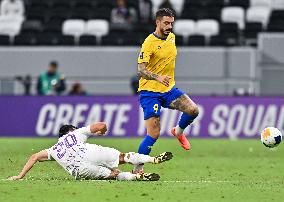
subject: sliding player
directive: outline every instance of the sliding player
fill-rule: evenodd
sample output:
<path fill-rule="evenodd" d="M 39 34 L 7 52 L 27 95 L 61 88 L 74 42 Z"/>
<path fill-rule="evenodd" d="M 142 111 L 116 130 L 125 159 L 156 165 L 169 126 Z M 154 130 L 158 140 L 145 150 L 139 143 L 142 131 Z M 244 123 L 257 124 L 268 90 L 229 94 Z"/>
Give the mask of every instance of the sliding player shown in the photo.
<path fill-rule="evenodd" d="M 45 149 L 32 155 L 18 176 L 13 176 L 7 179 L 14 180 L 18 180 L 23 178 L 36 162 L 56 160 L 66 171 L 77 179 L 102 179 L 111 180 L 115 179 L 120 180 L 130 180 L 153 181 L 157 181 L 160 177 L 158 174 L 152 173 L 134 174 L 130 172 L 121 172 L 118 168 L 119 164 L 129 163 L 134 165 L 148 163 L 158 164 L 171 159 L 173 154 L 169 152 L 165 152 L 155 157 L 132 152 L 126 153 L 122 153 L 114 148 L 103 147 L 99 145 L 85 143 L 91 134 L 99 135 L 103 135 L 107 130 L 106 124 L 102 122 L 98 122 L 86 127 L 79 128 L 79 129 L 71 125 L 65 125 L 60 128 L 59 133 L 59 139 L 56 144 L 48 149 Z"/>

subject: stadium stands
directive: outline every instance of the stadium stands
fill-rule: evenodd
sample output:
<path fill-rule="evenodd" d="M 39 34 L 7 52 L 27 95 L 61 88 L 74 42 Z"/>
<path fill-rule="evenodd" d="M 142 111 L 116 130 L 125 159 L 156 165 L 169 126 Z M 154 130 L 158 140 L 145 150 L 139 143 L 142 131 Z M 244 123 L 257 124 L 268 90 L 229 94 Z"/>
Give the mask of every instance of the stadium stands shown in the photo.
<path fill-rule="evenodd" d="M 34 38 L 41 38 L 42 34 L 47 34 L 61 40 L 63 35 L 71 35 L 75 37 L 75 45 L 141 45 L 141 38 L 154 31 L 154 22 L 141 24 L 139 21 L 133 27 L 131 36 L 126 30 L 124 37 L 122 33 L 118 38 L 111 39 L 111 36 L 117 36 L 114 32 L 118 31 L 109 27 L 110 14 L 112 9 L 116 4 L 116 0 L 28 0 L 25 6 L 25 22 L 3 19 L 0 15 L 0 35 L 10 36 L 9 45 L 40 45 Z M 199 44 L 204 45 L 220 46 L 229 45 L 256 45 L 256 43 L 246 43 L 252 39 L 256 40 L 257 36 L 259 32 L 284 32 L 284 0 L 178 0 L 169 0 L 177 14 L 174 30 L 177 36 L 177 45 L 195 45 Z M 153 12 L 157 10 L 163 0 L 151 0 Z M 138 0 L 128 0 L 128 6 L 138 9 Z M 6 37 L 1 37 L 1 45 L 7 45 Z M 203 44 L 203 37 L 198 35 L 205 35 L 205 44 Z M 66 43 L 63 44 L 69 44 L 70 36 Z M 45 43 L 53 45 L 59 43 Z M 127 36 L 129 40 L 124 40 Z M 60 40 L 50 40 L 53 41 L 62 41 Z"/>

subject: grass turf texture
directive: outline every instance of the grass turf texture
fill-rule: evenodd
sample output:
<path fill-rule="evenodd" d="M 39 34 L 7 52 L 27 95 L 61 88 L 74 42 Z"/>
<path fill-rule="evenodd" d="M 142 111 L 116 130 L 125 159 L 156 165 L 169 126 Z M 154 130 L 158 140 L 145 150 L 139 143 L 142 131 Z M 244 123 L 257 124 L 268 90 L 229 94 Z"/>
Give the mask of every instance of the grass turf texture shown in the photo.
<path fill-rule="evenodd" d="M 133 201 L 137 202 L 142 201 L 222 201 L 282 201 L 284 180 L 283 174 L 284 166 L 283 162 L 284 144 L 273 150 L 264 147 L 259 140 L 242 140 L 234 141 L 217 139 L 213 140 L 204 140 L 196 139 L 192 140 L 192 150 L 188 152 L 181 149 L 175 139 L 159 139 L 152 151 L 152 155 L 167 151 L 173 152 L 174 158 L 170 161 L 163 164 L 146 166 L 145 171 L 158 173 L 162 176 L 159 182 L 129 182 L 107 181 L 76 181 L 55 162 L 37 163 L 23 181 L 9 181 L 3 180 L 9 176 L 18 174 L 30 155 L 35 152 L 48 147 L 55 143 L 56 139 L 30 139 L 0 138 L 0 182 L 0 201 L 90 201 Z M 90 140 L 89 142 L 116 148 L 124 152 L 137 150 L 140 139 L 106 139 L 100 138 Z M 122 170 L 131 170 L 132 166 L 121 166 Z"/>

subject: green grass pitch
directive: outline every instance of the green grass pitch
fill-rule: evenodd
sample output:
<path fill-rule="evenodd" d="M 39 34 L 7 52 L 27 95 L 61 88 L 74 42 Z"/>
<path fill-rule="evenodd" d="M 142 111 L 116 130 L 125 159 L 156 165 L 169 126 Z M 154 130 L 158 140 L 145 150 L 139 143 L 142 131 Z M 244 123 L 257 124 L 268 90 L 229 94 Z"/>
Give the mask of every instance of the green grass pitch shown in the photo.
<path fill-rule="evenodd" d="M 165 151 L 171 151 L 175 155 L 172 160 L 163 164 L 146 166 L 145 171 L 160 173 L 161 179 L 157 182 L 129 182 L 107 181 L 76 181 L 55 162 L 37 163 L 23 181 L 10 181 L 4 180 L 9 176 L 18 174 L 31 154 L 54 144 L 57 139 L 33 138 L 0 138 L 0 201 L 65 201 L 69 202 L 76 201 L 109 201 L 113 202 L 122 201 L 126 202 L 131 201 L 137 202 L 156 201 L 217 201 L 283 201 L 284 169 L 283 157 L 284 151 L 284 144 L 272 150 L 264 147 L 259 140 L 240 140 L 234 141 L 219 139 L 210 140 L 192 139 L 192 151 L 182 151 L 175 139 L 159 139 L 152 151 L 152 155 Z M 128 139 L 92 138 L 90 142 L 119 149 L 124 152 L 137 150 L 140 139 Z M 132 166 L 127 165 L 120 168 L 124 170 L 131 170 Z"/>

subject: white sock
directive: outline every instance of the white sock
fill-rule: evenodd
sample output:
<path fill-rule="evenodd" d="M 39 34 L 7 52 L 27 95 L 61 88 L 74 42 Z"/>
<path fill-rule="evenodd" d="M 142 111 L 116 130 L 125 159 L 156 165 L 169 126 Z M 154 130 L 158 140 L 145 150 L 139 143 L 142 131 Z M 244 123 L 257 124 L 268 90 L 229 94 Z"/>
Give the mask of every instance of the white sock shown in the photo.
<path fill-rule="evenodd" d="M 178 136 L 182 134 L 183 134 L 184 130 L 185 129 L 180 128 L 178 125 L 175 127 L 176 131 L 176 135 Z"/>
<path fill-rule="evenodd" d="M 147 155 L 131 152 L 127 153 L 126 152 L 124 159 L 125 162 L 130 163 L 135 165 L 139 164 L 150 163 L 154 163 L 154 157 L 149 156 Z"/>
<path fill-rule="evenodd" d="M 117 179 L 117 180 L 122 181 L 132 181 L 136 180 L 136 174 L 133 174 L 129 172 L 122 172 L 118 174 Z"/>

